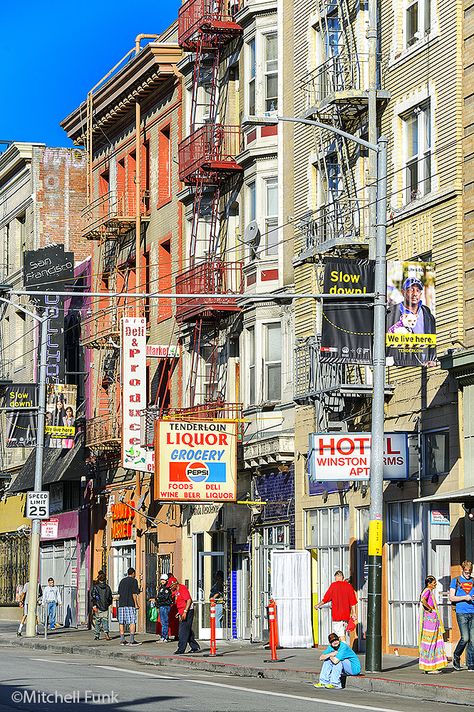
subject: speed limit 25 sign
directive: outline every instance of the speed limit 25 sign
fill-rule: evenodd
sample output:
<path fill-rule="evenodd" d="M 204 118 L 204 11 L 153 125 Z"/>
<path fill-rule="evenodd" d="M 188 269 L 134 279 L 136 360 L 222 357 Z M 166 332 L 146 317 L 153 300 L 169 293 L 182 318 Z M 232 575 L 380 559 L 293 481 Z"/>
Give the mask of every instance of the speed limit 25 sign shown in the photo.
<path fill-rule="evenodd" d="M 32 519 L 49 519 L 49 492 L 28 492 L 27 496 L 26 517 Z"/>

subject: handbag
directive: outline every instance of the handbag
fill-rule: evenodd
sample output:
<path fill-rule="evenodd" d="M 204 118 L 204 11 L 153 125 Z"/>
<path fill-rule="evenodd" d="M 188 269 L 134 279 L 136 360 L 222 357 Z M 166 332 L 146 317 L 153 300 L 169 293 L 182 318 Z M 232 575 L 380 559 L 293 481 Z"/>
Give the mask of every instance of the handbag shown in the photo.
<path fill-rule="evenodd" d="M 356 629 L 356 624 L 353 618 L 350 618 L 347 625 L 346 632 L 351 632 Z"/>
<path fill-rule="evenodd" d="M 156 607 L 152 607 L 149 611 L 149 618 L 150 622 L 156 623 L 158 619 L 158 610 Z"/>

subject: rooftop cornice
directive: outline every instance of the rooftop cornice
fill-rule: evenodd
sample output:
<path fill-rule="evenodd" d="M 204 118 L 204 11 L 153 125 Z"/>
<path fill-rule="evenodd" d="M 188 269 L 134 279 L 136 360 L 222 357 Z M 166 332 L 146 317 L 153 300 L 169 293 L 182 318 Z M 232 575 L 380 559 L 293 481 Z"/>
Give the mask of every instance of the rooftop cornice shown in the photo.
<path fill-rule="evenodd" d="M 182 57 L 182 49 L 175 44 L 151 42 L 147 45 L 120 69 L 106 82 L 93 93 L 93 130 L 97 130 L 116 120 L 131 109 L 138 99 L 144 99 L 152 91 L 177 74 L 176 66 Z M 87 109 L 87 101 L 85 101 L 62 121 L 61 125 L 68 135 L 76 144 L 82 143 L 86 131 Z"/>
<path fill-rule="evenodd" d="M 9 175 L 16 170 L 20 165 L 31 161 L 33 153 L 33 149 L 37 147 L 41 148 L 45 148 L 47 144 L 41 143 L 13 142 L 0 156 L 0 184 Z"/>

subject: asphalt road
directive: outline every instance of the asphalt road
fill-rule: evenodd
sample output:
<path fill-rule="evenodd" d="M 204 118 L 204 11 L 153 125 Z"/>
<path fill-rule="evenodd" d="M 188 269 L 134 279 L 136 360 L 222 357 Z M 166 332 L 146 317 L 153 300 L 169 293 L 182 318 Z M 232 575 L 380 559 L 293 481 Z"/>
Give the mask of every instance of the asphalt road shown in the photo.
<path fill-rule="evenodd" d="M 106 661 L 90 661 L 85 657 L 26 650 L 16 650 L 3 645 L 0 649 L 0 712 L 24 711 L 37 712 L 70 710 L 74 712 L 95 712 L 98 706 L 107 708 L 112 712 L 156 712 L 161 709 L 167 712 L 320 712 L 416 712 L 427 704 L 414 700 L 383 695 L 361 693 L 353 690 L 317 690 L 310 684 L 236 677 L 208 672 L 186 671 L 181 668 L 166 667 L 166 674 L 161 674 L 161 669 L 154 670 L 129 661 L 114 660 L 113 655 Z M 472 712 L 472 708 L 455 705 L 429 703 L 430 712 Z"/>

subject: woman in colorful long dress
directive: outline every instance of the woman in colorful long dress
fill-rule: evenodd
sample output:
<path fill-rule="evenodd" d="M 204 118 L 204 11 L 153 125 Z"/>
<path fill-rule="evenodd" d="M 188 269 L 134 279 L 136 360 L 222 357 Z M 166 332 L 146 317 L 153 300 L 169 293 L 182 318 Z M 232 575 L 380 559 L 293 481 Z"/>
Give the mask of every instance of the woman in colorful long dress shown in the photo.
<path fill-rule="evenodd" d="M 436 578 L 432 576 L 428 576 L 425 580 L 425 586 L 420 597 L 419 654 L 419 668 L 426 673 L 431 674 L 439 674 L 447 665 L 443 636 L 444 632 L 444 627 L 440 617 L 437 604 L 435 591 L 437 583 Z"/>

